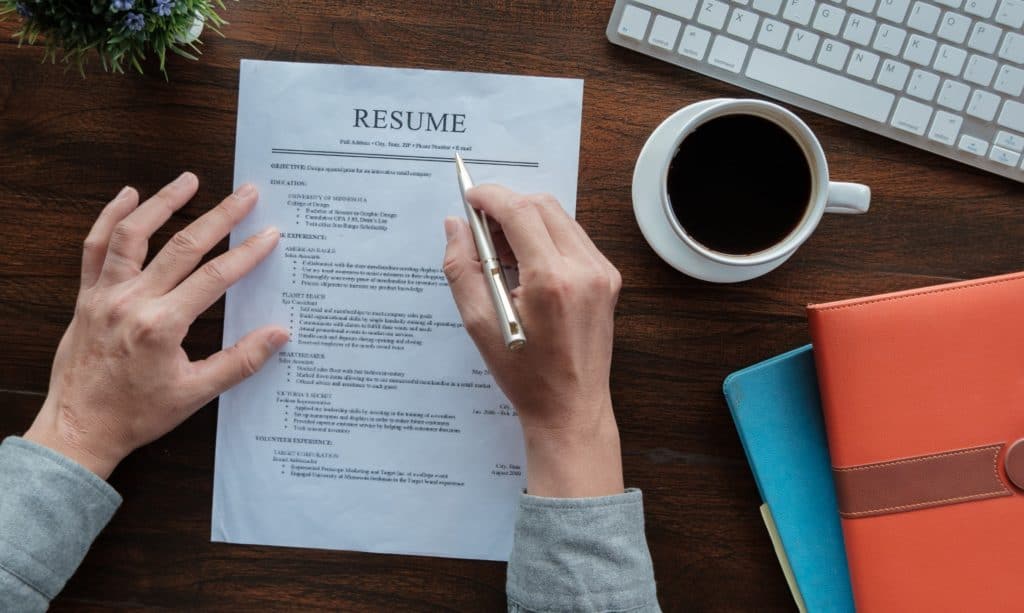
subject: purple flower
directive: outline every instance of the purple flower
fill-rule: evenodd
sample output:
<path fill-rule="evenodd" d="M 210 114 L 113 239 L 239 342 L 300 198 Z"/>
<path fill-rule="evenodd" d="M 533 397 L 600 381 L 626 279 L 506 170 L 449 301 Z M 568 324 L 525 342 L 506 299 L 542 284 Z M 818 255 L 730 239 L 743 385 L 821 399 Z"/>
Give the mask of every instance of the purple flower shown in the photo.
<path fill-rule="evenodd" d="M 134 6 L 134 0 L 112 0 L 111 4 L 111 8 L 116 11 L 126 11 L 132 9 Z"/>
<path fill-rule="evenodd" d="M 16 5 L 16 9 L 19 15 L 26 19 L 30 18 L 34 15 L 31 10 L 26 3 L 22 2 L 18 2 Z"/>
<path fill-rule="evenodd" d="M 145 26 L 145 19 L 143 15 L 138 13 L 128 13 L 124 18 L 124 24 L 127 30 L 131 32 L 141 32 Z"/>
<path fill-rule="evenodd" d="M 153 11 L 157 16 L 168 16 L 170 15 L 175 4 L 175 0 L 155 0 Z"/>

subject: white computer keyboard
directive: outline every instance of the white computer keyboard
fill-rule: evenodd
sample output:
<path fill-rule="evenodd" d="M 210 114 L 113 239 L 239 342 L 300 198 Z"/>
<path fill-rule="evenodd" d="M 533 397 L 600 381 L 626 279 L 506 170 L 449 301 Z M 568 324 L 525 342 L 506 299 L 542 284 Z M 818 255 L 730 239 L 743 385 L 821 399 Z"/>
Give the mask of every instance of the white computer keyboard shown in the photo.
<path fill-rule="evenodd" d="M 1024 0 L 617 0 L 606 33 L 611 42 L 962 162 L 1024 183 Z"/>

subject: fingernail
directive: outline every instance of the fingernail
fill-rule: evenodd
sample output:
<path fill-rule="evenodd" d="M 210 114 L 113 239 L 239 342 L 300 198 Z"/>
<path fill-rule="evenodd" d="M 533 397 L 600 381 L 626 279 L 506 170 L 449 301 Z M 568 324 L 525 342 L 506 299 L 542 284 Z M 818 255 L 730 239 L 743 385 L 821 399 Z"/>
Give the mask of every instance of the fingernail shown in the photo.
<path fill-rule="evenodd" d="M 444 221 L 444 227 L 447 241 L 449 242 L 453 239 L 457 232 L 458 228 L 458 220 L 453 217 L 446 217 Z"/>
<path fill-rule="evenodd" d="M 191 179 L 192 175 L 189 171 L 185 171 L 175 179 L 173 183 L 176 185 L 183 185 L 188 183 Z"/>
<path fill-rule="evenodd" d="M 277 228 L 273 226 L 269 226 L 261 231 L 258 235 L 259 238 L 264 238 L 272 236 L 278 234 Z"/>
<path fill-rule="evenodd" d="M 115 198 L 115 199 L 119 199 L 127 194 L 128 194 L 131 189 L 131 187 L 126 185 L 120 191 Z"/>
<path fill-rule="evenodd" d="M 248 183 L 243 183 L 234 193 L 234 195 L 239 198 L 243 198 L 247 197 L 252 194 L 255 190 L 254 184 Z"/>

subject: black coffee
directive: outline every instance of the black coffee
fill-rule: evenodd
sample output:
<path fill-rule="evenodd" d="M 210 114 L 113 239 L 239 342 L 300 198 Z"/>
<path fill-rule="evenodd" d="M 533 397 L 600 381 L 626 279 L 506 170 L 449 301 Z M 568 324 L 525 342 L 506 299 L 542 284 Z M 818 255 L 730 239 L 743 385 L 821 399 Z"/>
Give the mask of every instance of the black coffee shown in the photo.
<path fill-rule="evenodd" d="M 670 164 L 667 177 L 667 189 L 672 209 L 680 224 L 691 237 L 709 249 L 727 254 L 744 255 L 764 250 L 780 242 L 796 228 L 809 206 L 812 180 L 810 167 L 802 149 L 792 136 L 772 121 L 751 115 L 729 115 L 713 119 L 700 126 L 684 139 Z"/>

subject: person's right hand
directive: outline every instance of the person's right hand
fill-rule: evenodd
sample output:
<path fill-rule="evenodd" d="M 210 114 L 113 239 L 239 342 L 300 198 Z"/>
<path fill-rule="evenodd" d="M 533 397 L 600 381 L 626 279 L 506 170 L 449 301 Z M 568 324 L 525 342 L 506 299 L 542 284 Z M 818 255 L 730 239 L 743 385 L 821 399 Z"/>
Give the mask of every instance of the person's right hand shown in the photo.
<path fill-rule="evenodd" d="M 106 479 L 126 454 L 166 433 L 216 396 L 258 370 L 288 339 L 288 331 L 279 326 L 266 326 L 250 333 L 233 346 L 202 360 L 191 362 L 181 345 L 190 325 L 233 284 L 263 260 L 276 246 L 280 234 L 271 227 L 194 270 L 205 254 L 220 242 L 256 205 L 257 190 L 248 183 L 180 232 L 143 268 L 151 235 L 195 195 L 199 182 L 193 173 L 184 173 L 140 206 L 137 191 L 127 187 L 104 208 L 85 241 L 80 288 L 74 316 L 56 352 L 47 396 L 42 409 L 23 438 L 54 449 Z"/>
<path fill-rule="evenodd" d="M 456 217 L 444 220 L 448 243 L 443 268 L 468 333 L 476 344 L 496 381 L 517 409 L 523 428 L 527 454 L 527 485 L 530 494 L 554 497 L 583 497 L 622 493 L 623 483 L 619 438 L 610 397 L 609 378 L 613 336 L 613 315 L 622 279 L 616 268 L 604 257 L 575 220 L 568 216 L 553 197 L 546 195 L 521 195 L 497 185 L 482 185 L 467 192 L 468 202 L 498 222 L 518 265 L 520 285 L 511 292 L 528 341 L 520 351 L 507 350 L 500 332 L 496 313 L 467 221 Z"/>

